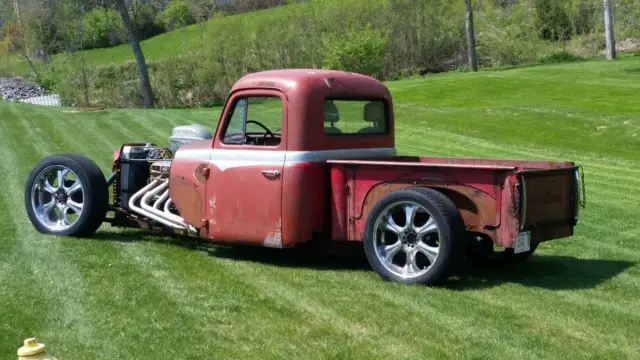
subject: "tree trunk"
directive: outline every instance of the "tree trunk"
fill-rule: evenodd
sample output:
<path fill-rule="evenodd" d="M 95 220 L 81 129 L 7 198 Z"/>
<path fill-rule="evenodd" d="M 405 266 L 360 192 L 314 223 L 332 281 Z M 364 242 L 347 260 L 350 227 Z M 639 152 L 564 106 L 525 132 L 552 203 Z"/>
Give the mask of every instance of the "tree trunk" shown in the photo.
<path fill-rule="evenodd" d="M 469 69 L 474 72 L 478 71 L 475 37 L 473 22 L 473 12 L 472 7 L 471 0 L 464 0 L 465 4 L 466 20 L 466 36 L 468 51 L 468 61 Z"/>
<path fill-rule="evenodd" d="M 142 95 L 145 108 L 153 108 L 153 95 L 149 77 L 147 65 L 135 31 L 135 28 L 132 22 L 125 4 L 125 0 L 114 0 L 114 5 L 121 17 L 124 25 L 128 33 L 129 42 L 132 48 L 137 65 L 140 77 L 142 91 Z"/>
<path fill-rule="evenodd" d="M 615 41 L 614 36 L 613 21 L 612 6 L 611 2 L 614 0 L 604 0 L 604 21 L 605 27 L 606 49 L 606 55 L 607 59 L 612 60 L 616 58 Z"/>

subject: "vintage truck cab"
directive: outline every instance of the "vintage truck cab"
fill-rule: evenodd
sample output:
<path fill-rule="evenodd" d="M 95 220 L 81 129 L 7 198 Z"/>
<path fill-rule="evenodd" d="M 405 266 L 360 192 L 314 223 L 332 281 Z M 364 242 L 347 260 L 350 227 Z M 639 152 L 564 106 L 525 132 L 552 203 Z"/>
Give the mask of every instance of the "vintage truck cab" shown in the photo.
<path fill-rule="evenodd" d="M 232 87 L 213 135 L 206 130 L 208 124 L 178 127 L 172 137 L 172 149 L 144 143 L 127 143 L 114 152 L 113 174 L 106 181 L 95 163 L 79 155 L 55 155 L 43 160 L 34 168 L 26 184 L 25 199 L 28 215 L 39 232 L 85 237 L 95 231 L 105 219 L 115 226 L 154 228 L 218 242 L 284 248 L 310 242 L 363 242 L 368 261 L 382 278 L 399 282 L 432 284 L 448 278 L 465 255 L 476 260 L 520 260 L 532 254 L 540 242 L 571 236 L 577 222 L 580 199 L 579 169 L 573 162 L 527 161 L 399 156 L 395 150 L 393 101 L 386 85 L 368 76 L 340 71 L 295 69 L 262 72 L 244 76 Z M 112 186 L 113 200 L 108 204 L 108 186 Z M 113 217 L 105 218 L 107 210 L 113 211 Z"/>

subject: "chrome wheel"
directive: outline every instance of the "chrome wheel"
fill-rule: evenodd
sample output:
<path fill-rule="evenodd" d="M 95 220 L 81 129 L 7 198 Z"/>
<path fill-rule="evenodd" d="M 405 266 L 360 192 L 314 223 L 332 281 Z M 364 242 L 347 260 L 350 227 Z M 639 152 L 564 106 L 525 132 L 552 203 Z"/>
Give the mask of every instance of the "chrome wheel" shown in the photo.
<path fill-rule="evenodd" d="M 31 189 L 31 204 L 35 217 L 40 224 L 51 231 L 65 231 L 74 225 L 82 213 L 85 201 L 85 193 L 83 185 L 75 172 L 65 166 L 59 165 L 53 165 L 45 168 L 37 175 Z"/>
<path fill-rule="evenodd" d="M 438 224 L 435 219 L 424 206 L 412 201 L 402 201 L 393 203 L 385 208 L 376 219 L 373 231 L 373 236 L 375 255 L 383 266 L 390 272 L 403 279 L 411 279 L 425 275 L 437 260 L 440 249 L 440 232 Z"/>

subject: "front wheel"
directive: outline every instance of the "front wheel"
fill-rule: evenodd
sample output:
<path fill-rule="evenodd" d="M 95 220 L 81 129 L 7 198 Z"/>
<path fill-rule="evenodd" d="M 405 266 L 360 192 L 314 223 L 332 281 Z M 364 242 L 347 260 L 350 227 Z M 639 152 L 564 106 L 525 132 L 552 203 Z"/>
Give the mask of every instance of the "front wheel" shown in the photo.
<path fill-rule="evenodd" d="M 464 223 L 455 204 L 440 192 L 429 188 L 415 187 L 389 193 L 377 202 L 367 217 L 364 242 L 366 255 L 371 265 L 382 279 L 410 284 L 417 283 L 431 285 L 444 280 L 452 274 L 463 256 L 464 246 Z"/>
<path fill-rule="evenodd" d="M 87 236 L 93 234 L 104 220 L 108 206 L 108 188 L 103 174 L 99 167 L 91 160 L 79 155 L 71 154 L 50 156 L 40 161 L 32 170 L 27 179 L 24 197 L 27 214 L 34 227 L 41 233 L 63 236 Z"/>

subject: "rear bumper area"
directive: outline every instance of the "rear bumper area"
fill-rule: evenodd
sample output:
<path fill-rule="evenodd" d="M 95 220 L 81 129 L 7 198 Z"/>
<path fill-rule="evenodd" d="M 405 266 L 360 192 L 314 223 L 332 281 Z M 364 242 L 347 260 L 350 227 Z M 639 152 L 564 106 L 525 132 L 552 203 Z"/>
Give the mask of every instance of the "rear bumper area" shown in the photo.
<path fill-rule="evenodd" d="M 580 203 L 579 167 L 567 167 L 554 169 L 521 171 L 517 173 L 518 178 L 520 198 L 519 232 L 531 231 L 531 237 L 533 242 L 541 242 L 573 235 L 573 228 L 577 223 Z"/>

